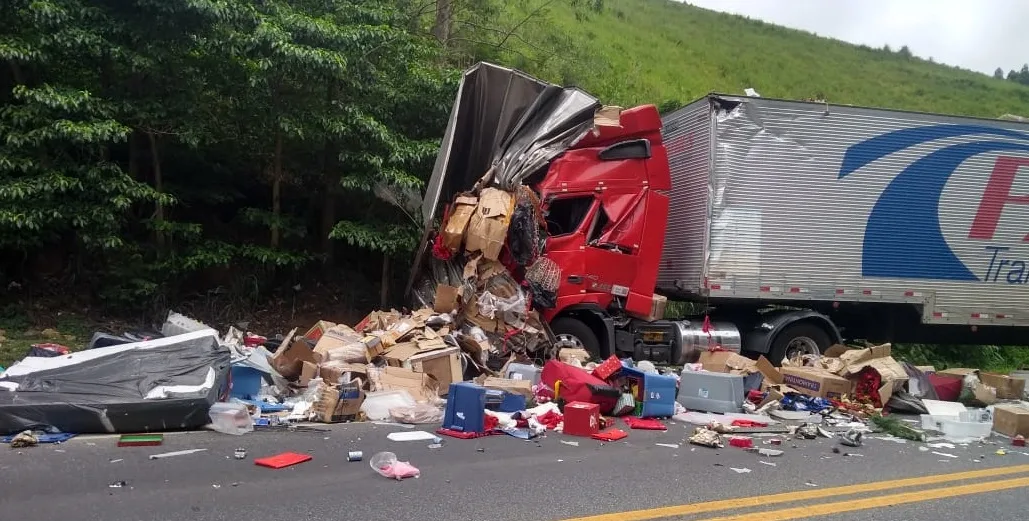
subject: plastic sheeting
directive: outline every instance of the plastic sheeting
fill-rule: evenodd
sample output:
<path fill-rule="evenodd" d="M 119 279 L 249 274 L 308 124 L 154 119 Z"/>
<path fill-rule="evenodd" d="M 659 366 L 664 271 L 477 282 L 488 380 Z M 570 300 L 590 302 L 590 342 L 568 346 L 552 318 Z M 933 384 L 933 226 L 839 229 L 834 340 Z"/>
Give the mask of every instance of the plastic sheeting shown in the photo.
<path fill-rule="evenodd" d="M 216 331 L 204 330 L 166 338 L 94 349 L 56 358 L 27 358 L 7 369 L 0 377 L 0 434 L 35 428 L 55 428 L 61 432 L 92 433 L 140 432 L 196 428 L 208 424 L 208 411 L 226 384 L 231 352 L 219 344 Z"/>

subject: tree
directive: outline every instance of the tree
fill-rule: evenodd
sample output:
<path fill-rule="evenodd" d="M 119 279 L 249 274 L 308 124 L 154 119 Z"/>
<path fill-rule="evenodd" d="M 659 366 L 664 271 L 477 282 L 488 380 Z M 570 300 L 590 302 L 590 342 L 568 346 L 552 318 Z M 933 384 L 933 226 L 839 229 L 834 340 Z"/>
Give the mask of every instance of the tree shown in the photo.
<path fill-rule="evenodd" d="M 996 79 L 1004 79 L 1005 77 L 1004 72 L 1002 68 L 999 67 L 994 71 L 993 76 Z"/>
<path fill-rule="evenodd" d="M 911 59 L 913 56 L 913 54 L 907 45 L 903 45 L 899 50 L 897 54 L 905 59 Z"/>

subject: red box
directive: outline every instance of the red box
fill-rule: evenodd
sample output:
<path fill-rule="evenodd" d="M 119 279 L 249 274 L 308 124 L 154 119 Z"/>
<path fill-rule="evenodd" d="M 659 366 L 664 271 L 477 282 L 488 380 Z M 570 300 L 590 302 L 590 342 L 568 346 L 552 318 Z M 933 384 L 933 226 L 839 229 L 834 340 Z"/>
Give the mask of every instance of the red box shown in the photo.
<path fill-rule="evenodd" d="M 622 366 L 621 362 L 615 355 L 611 355 L 609 358 L 599 365 L 594 368 L 592 375 L 602 380 L 607 380 L 621 370 Z"/>
<path fill-rule="evenodd" d="M 563 433 L 567 435 L 582 436 L 589 437 L 599 432 L 600 414 L 600 408 L 598 404 L 582 402 L 571 402 L 566 405 L 564 409 L 564 424 Z"/>

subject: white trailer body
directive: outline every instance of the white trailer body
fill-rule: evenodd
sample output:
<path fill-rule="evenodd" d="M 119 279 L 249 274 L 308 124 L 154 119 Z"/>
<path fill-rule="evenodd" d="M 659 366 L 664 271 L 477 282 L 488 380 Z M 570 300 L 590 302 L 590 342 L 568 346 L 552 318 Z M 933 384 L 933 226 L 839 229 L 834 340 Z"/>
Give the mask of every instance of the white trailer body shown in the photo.
<path fill-rule="evenodd" d="M 774 302 L 794 301 L 908 303 L 922 308 L 922 323 L 1029 326 L 1029 125 L 1011 122 L 748 97 L 710 95 L 664 117 L 664 141 L 668 149 L 672 175 L 671 207 L 658 283 L 659 291 L 700 300 L 750 299 Z"/>

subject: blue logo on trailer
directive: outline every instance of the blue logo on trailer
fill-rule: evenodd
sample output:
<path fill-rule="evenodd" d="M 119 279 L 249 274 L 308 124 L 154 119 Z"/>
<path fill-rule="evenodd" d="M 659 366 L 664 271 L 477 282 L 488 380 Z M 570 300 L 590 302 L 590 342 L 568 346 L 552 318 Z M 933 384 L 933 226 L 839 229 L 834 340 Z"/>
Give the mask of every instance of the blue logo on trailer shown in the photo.
<path fill-rule="evenodd" d="M 862 276 L 965 281 L 981 280 L 953 252 L 944 238 L 938 217 L 940 200 L 944 187 L 956 168 L 969 158 L 988 152 L 1029 152 L 1029 145 L 1002 141 L 983 140 L 947 146 L 921 157 L 898 174 L 882 193 L 872 210 L 866 226 L 863 247 Z M 970 135 L 979 135 L 1009 138 L 1029 142 L 1029 135 L 1011 130 L 978 125 L 933 125 L 893 131 L 853 145 L 846 151 L 838 175 L 840 179 L 881 158 L 916 145 L 938 139 Z"/>

